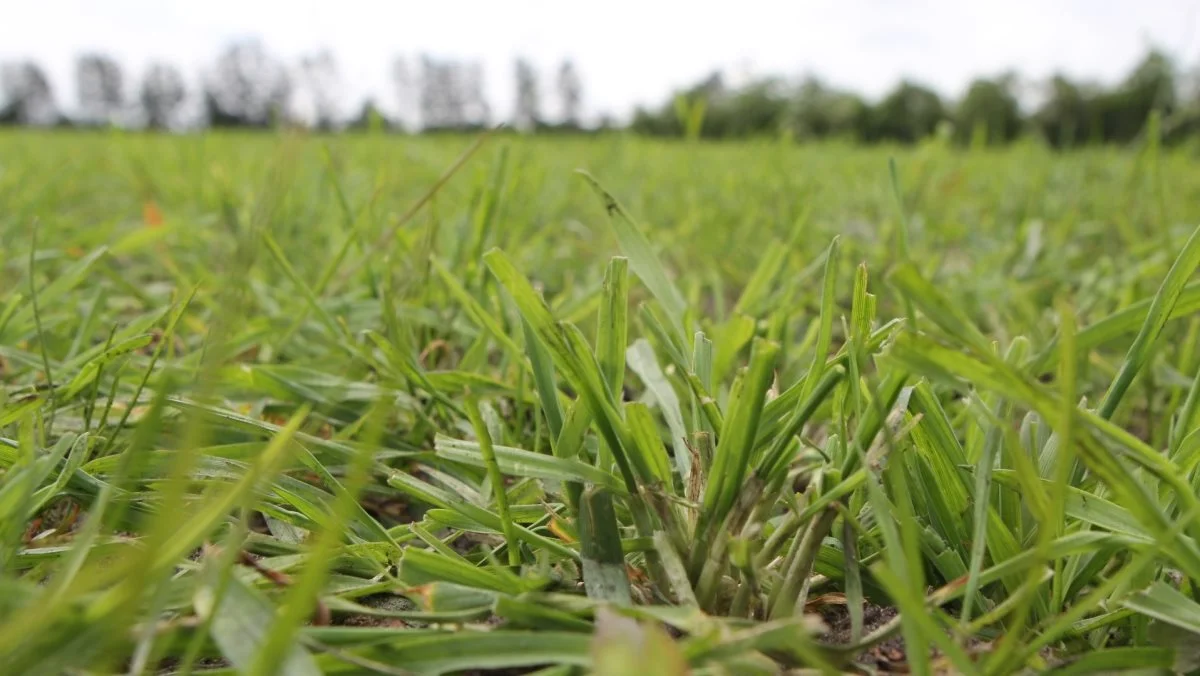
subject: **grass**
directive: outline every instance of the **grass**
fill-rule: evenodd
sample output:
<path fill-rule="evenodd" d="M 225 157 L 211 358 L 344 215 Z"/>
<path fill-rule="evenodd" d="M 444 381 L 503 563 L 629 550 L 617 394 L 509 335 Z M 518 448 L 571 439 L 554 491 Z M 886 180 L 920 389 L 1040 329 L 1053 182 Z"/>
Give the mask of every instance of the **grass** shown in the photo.
<path fill-rule="evenodd" d="M 930 142 L 912 149 L 664 143 L 617 136 L 599 139 L 316 137 L 222 134 L 189 137 L 21 132 L 0 134 L 0 612 L 0 661 L 9 673 L 525 673 L 778 673 L 785 670 L 1072 674 L 1110 668 L 1193 671 L 1200 661 L 1200 295 L 1195 150 L 1095 149 L 1057 156 L 1031 142 L 996 151 L 958 151 Z"/>

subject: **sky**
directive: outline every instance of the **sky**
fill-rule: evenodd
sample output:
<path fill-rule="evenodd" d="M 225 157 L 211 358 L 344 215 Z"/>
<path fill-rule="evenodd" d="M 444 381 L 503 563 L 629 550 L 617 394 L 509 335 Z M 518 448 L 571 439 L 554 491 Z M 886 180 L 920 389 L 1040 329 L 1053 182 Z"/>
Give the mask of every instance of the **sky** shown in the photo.
<path fill-rule="evenodd" d="M 135 79 L 152 59 L 179 64 L 195 86 L 196 76 L 229 41 L 257 36 L 278 57 L 294 63 L 306 54 L 329 48 L 336 56 L 345 84 L 347 114 L 368 94 L 394 110 L 396 95 L 389 73 L 397 55 L 415 59 L 421 52 L 483 62 L 489 98 L 498 117 L 508 116 L 513 102 L 513 59 L 522 55 L 538 66 L 545 91 L 550 89 L 558 63 L 571 58 L 583 77 L 585 110 L 625 118 L 636 105 L 659 105 L 672 90 L 692 83 L 718 68 L 736 79 L 752 74 L 817 75 L 833 84 L 878 98 L 903 77 L 927 84 L 947 96 L 959 96 L 971 78 L 1012 69 L 1035 81 L 1058 71 L 1097 82 L 1117 82 L 1151 46 L 1159 46 L 1188 67 L 1200 66 L 1200 0 L 736 0 L 609 0 L 585 3 L 544 0 L 440 0 L 417 3 L 405 0 L 45 0 L 13 2 L 0 20 L 0 61 L 30 57 L 47 67 L 60 102 L 70 107 L 75 100 L 73 66 L 77 54 L 95 49 L 115 56 Z"/>

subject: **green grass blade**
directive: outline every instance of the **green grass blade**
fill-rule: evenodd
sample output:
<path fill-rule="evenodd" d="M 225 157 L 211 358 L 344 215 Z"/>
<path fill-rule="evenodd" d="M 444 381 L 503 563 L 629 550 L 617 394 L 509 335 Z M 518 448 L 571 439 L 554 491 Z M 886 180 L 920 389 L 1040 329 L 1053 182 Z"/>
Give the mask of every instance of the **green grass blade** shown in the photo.
<path fill-rule="evenodd" d="M 520 551 L 515 531 L 515 525 L 510 514 L 505 482 L 497 461 L 490 434 L 481 415 L 478 402 L 469 394 L 466 403 L 466 409 L 478 443 L 481 457 L 486 469 L 496 502 L 498 512 L 505 538 L 510 566 L 519 567 L 521 563 Z"/>
<path fill-rule="evenodd" d="M 730 398 L 729 414 L 717 443 L 713 464 L 705 491 L 701 516 L 702 523 L 713 526 L 722 522 L 732 507 L 748 472 L 755 462 L 754 445 L 758 424 L 765 402 L 765 396 L 773 378 L 776 358 L 779 352 L 779 346 L 761 339 L 755 341 L 749 365 L 740 389 L 736 386 Z"/>
<path fill-rule="evenodd" d="M 307 649 L 298 643 L 288 645 L 279 662 L 269 665 L 258 666 L 254 660 L 266 641 L 267 629 L 272 623 L 274 610 L 269 603 L 235 575 L 231 575 L 219 599 L 219 605 L 213 608 L 207 594 L 199 596 L 197 600 L 197 612 L 203 618 L 213 613 L 210 632 L 222 655 L 234 665 L 249 674 L 266 674 L 281 673 L 318 676 L 322 672 Z"/>
<path fill-rule="evenodd" d="M 520 354 L 521 350 L 496 319 L 493 313 L 484 308 L 462 285 L 446 266 L 435 257 L 430 257 L 430 264 L 456 300 L 461 303 L 473 320 L 512 354 Z"/>
<path fill-rule="evenodd" d="M 825 368 L 832 336 L 836 287 L 836 278 L 839 259 L 839 238 L 835 237 L 827 250 L 822 290 L 818 335 L 811 366 L 805 379 L 801 394 L 808 395 L 821 379 Z"/>
<path fill-rule="evenodd" d="M 628 307 L 628 296 L 627 259 L 615 257 L 610 261 L 605 273 L 603 287 L 603 297 L 599 314 L 596 343 L 596 352 L 605 381 L 614 397 L 618 397 L 623 389 L 625 366 L 625 352 L 627 343 Z"/>
<path fill-rule="evenodd" d="M 584 491 L 580 506 L 579 524 L 584 584 L 589 598 L 625 606 L 632 605 L 630 591 L 611 493 L 604 489 L 593 487 Z"/>
<path fill-rule="evenodd" d="M 1200 228 L 1196 228 L 1175 260 L 1154 297 L 1144 322 L 1128 351 L 1118 373 L 1100 403 L 1098 413 L 1103 418 L 1111 418 L 1134 378 L 1150 359 L 1156 340 L 1169 319 L 1189 279 L 1200 264 Z"/>
<path fill-rule="evenodd" d="M 633 271 L 642 281 L 662 306 L 668 317 L 676 339 L 682 344 L 685 336 L 684 317 L 686 310 L 686 303 L 654 252 L 643 231 L 616 199 L 608 192 L 587 172 L 578 172 L 603 200 L 606 211 L 623 253 L 628 257 Z"/>
<path fill-rule="evenodd" d="M 579 481 L 606 487 L 619 493 L 624 493 L 624 485 L 619 478 L 604 470 L 577 460 L 560 458 L 504 446 L 495 445 L 492 450 L 501 474 L 516 477 L 529 477 L 557 481 Z M 482 443 L 458 440 L 438 435 L 435 442 L 435 448 L 438 456 L 453 461 L 486 469 L 488 463 L 483 456 Z"/>
<path fill-rule="evenodd" d="M 641 380 L 653 395 L 670 431 L 672 448 L 677 470 L 686 483 L 691 474 L 691 455 L 687 445 L 688 431 L 685 426 L 679 400 L 674 389 L 659 365 L 652 347 L 643 339 L 638 339 L 626 351 L 625 360 L 629 367 Z"/>
<path fill-rule="evenodd" d="M 558 390 L 551 360 L 540 340 L 526 321 L 522 318 L 522 328 L 525 340 L 526 351 L 531 363 L 535 387 L 543 413 L 549 426 L 551 438 L 556 443 L 562 433 L 564 424 L 562 409 L 558 397 Z"/>
<path fill-rule="evenodd" d="M 747 282 L 733 310 L 735 315 L 746 315 L 757 316 L 763 313 L 765 309 L 774 284 L 783 268 L 789 249 L 780 242 L 776 241 L 769 245 L 750 278 Z"/>

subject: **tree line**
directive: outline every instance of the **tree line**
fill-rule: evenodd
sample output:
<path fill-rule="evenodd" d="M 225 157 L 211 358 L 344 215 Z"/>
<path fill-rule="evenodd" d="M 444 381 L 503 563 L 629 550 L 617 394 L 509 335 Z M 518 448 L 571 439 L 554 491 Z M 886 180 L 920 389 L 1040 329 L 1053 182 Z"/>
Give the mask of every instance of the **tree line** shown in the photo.
<path fill-rule="evenodd" d="M 958 101 L 947 101 L 931 89 L 911 80 L 902 81 L 875 103 L 853 92 L 833 87 L 813 76 L 796 83 L 777 77 L 762 78 L 737 87 L 727 86 L 719 72 L 675 94 L 658 109 L 637 109 L 630 126 L 634 130 L 649 135 L 730 138 L 776 135 L 805 139 L 834 138 L 866 143 L 883 142 L 912 143 L 942 130 L 961 143 L 1006 144 L 1023 135 L 1038 135 L 1057 148 L 1096 143 L 1126 143 L 1138 137 L 1152 111 L 1162 114 L 1165 139 L 1176 142 L 1200 130 L 1200 90 L 1195 77 L 1185 78 L 1164 53 L 1151 49 L 1121 81 L 1109 87 L 1075 81 L 1060 73 L 1044 83 L 1023 83 L 1015 73 L 973 80 Z M 1022 98 L 1040 98 L 1034 106 L 1022 106 Z"/>
<path fill-rule="evenodd" d="M 166 130 L 200 127 L 263 128 L 280 125 L 301 125 L 323 130 L 372 126 L 425 131 L 478 129 L 496 122 L 486 95 L 481 62 L 423 55 L 414 60 L 402 57 L 393 62 L 391 72 L 399 115 L 387 115 L 375 99 L 363 101 L 356 112 L 345 111 L 345 84 L 334 56 L 328 51 L 314 52 L 289 63 L 272 55 L 258 39 L 230 43 L 201 73 L 191 92 L 181 69 L 167 62 L 151 62 L 137 82 L 130 81 L 120 63 L 104 53 L 87 53 L 76 58 L 74 75 L 78 106 L 66 113 L 44 68 L 31 59 L 0 64 L 0 126 L 119 126 Z M 582 78 L 570 60 L 562 61 L 555 74 L 552 94 L 557 100 L 557 112 L 548 115 L 544 108 L 542 84 L 536 68 L 524 58 L 514 62 L 517 87 L 512 124 L 520 129 L 582 129 Z"/>
<path fill-rule="evenodd" d="M 1200 129 L 1200 91 L 1163 52 L 1151 49 L 1123 80 L 1109 87 L 1079 82 L 1060 74 L 1033 88 L 1013 73 L 973 81 L 958 100 L 948 100 L 920 83 L 904 79 L 877 102 L 810 76 L 797 81 L 769 76 L 732 87 L 719 72 L 666 97 L 661 106 L 636 109 L 627 128 L 645 135 L 719 139 L 773 136 L 802 140 L 841 139 L 864 143 L 887 142 L 911 143 L 940 132 L 965 143 L 1000 144 L 1034 133 L 1056 147 L 1128 142 L 1138 136 L 1152 110 L 1161 112 L 1167 142 L 1184 138 Z M 307 55 L 290 64 L 274 56 L 256 39 L 230 43 L 203 71 L 191 92 L 180 69 L 166 62 L 151 63 L 137 82 L 128 81 L 118 61 L 98 52 L 78 56 L 74 72 L 78 107 L 70 114 L 63 113 L 49 78 L 37 63 L 25 60 L 0 64 L 0 125 L 63 126 L 124 126 L 166 130 L 200 126 L 262 128 L 280 125 L 303 125 L 322 130 L 369 127 L 428 131 L 480 129 L 499 122 L 485 93 L 484 71 L 480 62 L 423 55 L 416 59 L 396 58 L 391 70 L 397 114 L 388 116 L 374 99 L 362 103 L 356 114 L 344 110 L 344 83 L 334 56 L 326 50 Z M 548 93 L 536 68 L 526 59 L 515 61 L 512 115 L 505 121 L 518 130 L 585 132 L 583 113 L 583 80 L 569 59 L 558 65 Z M 553 115 L 546 112 L 546 93 L 555 100 Z M 1030 93 L 1040 100 L 1034 105 L 1021 105 Z"/>

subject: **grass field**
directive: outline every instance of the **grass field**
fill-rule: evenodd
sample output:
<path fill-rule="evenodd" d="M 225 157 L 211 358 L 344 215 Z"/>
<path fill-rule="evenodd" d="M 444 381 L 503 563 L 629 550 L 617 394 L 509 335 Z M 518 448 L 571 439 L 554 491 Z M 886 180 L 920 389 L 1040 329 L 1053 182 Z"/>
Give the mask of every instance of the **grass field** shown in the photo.
<path fill-rule="evenodd" d="M 1186 672 L 1200 668 L 1200 410 L 1199 172 L 1194 150 L 1161 151 L 1156 144 L 1055 154 L 1032 143 L 968 153 L 931 141 L 914 149 L 665 143 L 620 136 L 565 139 L 476 138 L 328 137 L 218 134 L 185 137 L 25 132 L 0 134 L 0 656 L 6 674 L 313 673 L 772 674 L 791 669 L 933 673 L 1093 672 L 1102 668 Z"/>

